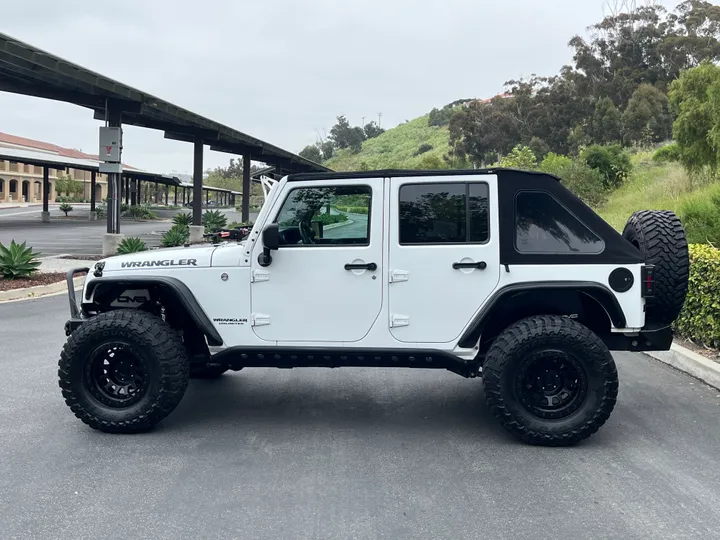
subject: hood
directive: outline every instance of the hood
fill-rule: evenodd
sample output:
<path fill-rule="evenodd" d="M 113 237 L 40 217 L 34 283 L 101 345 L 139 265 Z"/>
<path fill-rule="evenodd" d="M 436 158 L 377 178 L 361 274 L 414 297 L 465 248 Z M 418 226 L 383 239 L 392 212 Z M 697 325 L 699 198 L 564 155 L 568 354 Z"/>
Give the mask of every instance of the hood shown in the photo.
<path fill-rule="evenodd" d="M 122 271 L 139 271 L 149 269 L 168 268 L 195 268 L 210 267 L 212 255 L 217 246 L 202 245 L 196 246 L 158 249 L 110 257 L 101 261 L 105 263 L 103 272 Z"/>

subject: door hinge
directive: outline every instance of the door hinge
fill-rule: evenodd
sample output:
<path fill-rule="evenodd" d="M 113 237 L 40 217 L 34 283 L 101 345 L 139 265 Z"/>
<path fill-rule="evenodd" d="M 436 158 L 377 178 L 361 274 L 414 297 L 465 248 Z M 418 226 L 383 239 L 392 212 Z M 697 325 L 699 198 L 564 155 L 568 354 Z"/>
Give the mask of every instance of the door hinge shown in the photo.
<path fill-rule="evenodd" d="M 389 282 L 392 283 L 400 282 L 404 282 L 409 280 L 409 272 L 407 271 L 394 269 L 390 271 L 390 277 Z"/>
<path fill-rule="evenodd" d="M 390 319 L 390 327 L 393 328 L 409 326 L 410 322 L 408 316 L 402 315 L 391 314 Z"/>
<path fill-rule="evenodd" d="M 252 271 L 251 282 L 262 282 L 269 281 L 270 276 L 268 271 L 256 269 Z"/>
<path fill-rule="evenodd" d="M 252 316 L 252 326 L 265 326 L 271 324 L 271 319 L 270 315 L 265 314 L 253 313 Z"/>

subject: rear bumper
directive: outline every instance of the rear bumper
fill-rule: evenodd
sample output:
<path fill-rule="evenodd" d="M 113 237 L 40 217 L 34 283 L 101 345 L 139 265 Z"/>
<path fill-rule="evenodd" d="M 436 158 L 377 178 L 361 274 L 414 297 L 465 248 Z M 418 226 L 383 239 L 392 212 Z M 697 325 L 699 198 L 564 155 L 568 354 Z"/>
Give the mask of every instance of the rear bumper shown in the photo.
<path fill-rule="evenodd" d="M 630 336 L 622 334 L 611 334 L 604 336 L 603 340 L 607 346 L 612 351 L 633 351 L 637 352 L 656 351 L 665 351 L 670 349 L 673 339 L 673 334 L 671 326 L 656 329 L 650 328 L 643 329 L 638 335 Z"/>
<path fill-rule="evenodd" d="M 66 278 L 68 290 L 68 296 L 70 311 L 70 318 L 65 325 L 65 330 L 67 337 L 83 323 L 82 312 L 78 304 L 75 292 L 74 280 L 76 273 L 89 272 L 89 267 L 82 267 L 73 269 L 67 272 Z"/>

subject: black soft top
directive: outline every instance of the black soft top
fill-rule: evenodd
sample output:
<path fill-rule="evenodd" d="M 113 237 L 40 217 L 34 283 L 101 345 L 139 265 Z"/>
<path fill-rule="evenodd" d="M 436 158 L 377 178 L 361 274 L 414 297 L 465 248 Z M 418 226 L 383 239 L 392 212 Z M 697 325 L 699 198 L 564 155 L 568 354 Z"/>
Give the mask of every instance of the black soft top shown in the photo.
<path fill-rule="evenodd" d="M 452 177 L 474 175 L 498 175 L 499 214 L 500 262 L 506 265 L 587 264 L 611 264 L 618 265 L 643 263 L 644 259 L 639 250 L 616 231 L 594 211 L 564 186 L 558 177 L 546 173 L 502 168 L 454 170 L 388 170 L 317 173 L 303 173 L 288 175 L 288 181 L 338 180 L 346 180 L 369 178 L 430 177 L 451 181 Z M 581 222 L 604 241 L 604 250 L 598 254 L 580 253 L 521 253 L 515 248 L 516 222 L 515 208 L 518 193 L 534 191 L 548 193 Z"/>
<path fill-rule="evenodd" d="M 483 175 L 496 174 L 511 177 L 518 175 L 523 176 L 539 176 L 551 178 L 557 181 L 557 177 L 546 173 L 503 168 L 489 168 L 487 169 L 467 169 L 449 170 L 445 169 L 437 170 L 411 170 L 389 169 L 369 171 L 334 172 L 310 173 L 302 173 L 292 174 L 288 176 L 288 181 L 336 180 L 345 179 L 356 179 L 386 177 L 416 177 L 420 176 L 445 177 L 476 175 Z"/>

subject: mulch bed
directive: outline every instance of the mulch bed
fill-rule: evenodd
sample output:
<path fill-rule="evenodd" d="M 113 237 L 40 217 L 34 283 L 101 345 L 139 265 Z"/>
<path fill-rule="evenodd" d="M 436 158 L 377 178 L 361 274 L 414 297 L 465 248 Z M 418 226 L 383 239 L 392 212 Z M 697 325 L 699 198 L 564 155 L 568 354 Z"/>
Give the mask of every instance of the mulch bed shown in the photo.
<path fill-rule="evenodd" d="M 56 258 L 61 259 L 80 260 L 97 261 L 108 257 L 106 256 L 98 255 L 67 255 Z"/>
<path fill-rule="evenodd" d="M 54 272 L 52 273 L 38 273 L 29 278 L 17 279 L 12 280 L 8 279 L 0 279 L 0 291 L 6 291 L 37 286 L 52 284 L 65 281 L 66 277 L 66 273 L 62 272 Z"/>

